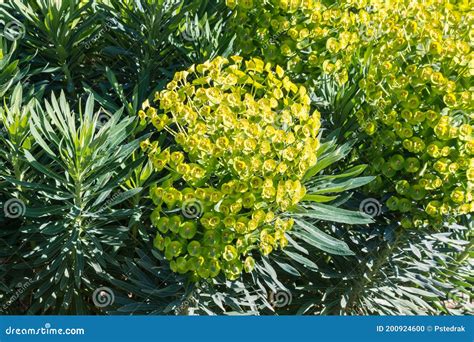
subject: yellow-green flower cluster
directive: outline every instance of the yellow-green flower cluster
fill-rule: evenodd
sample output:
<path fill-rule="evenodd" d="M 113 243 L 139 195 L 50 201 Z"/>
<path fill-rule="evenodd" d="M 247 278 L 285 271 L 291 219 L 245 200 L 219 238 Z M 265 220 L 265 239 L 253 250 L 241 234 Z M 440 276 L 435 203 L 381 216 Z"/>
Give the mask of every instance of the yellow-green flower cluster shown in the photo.
<path fill-rule="evenodd" d="M 460 215 L 474 212 L 473 189 L 474 101 L 470 80 L 474 73 L 474 56 L 471 50 L 473 32 L 474 13 L 461 2 L 453 4 L 443 1 L 411 2 L 394 1 L 388 11 L 388 5 L 380 5 L 385 20 L 375 19 L 385 33 L 374 42 L 372 51 L 373 57 L 367 68 L 367 75 L 358 83 L 365 96 L 361 110 L 356 113 L 357 119 L 367 134 L 372 136 L 368 149 L 364 151 L 365 156 L 377 162 L 372 164 L 372 173 L 382 172 L 382 178 L 373 184 L 373 190 L 378 191 L 382 189 L 394 190 L 387 183 L 394 185 L 396 193 L 387 203 L 390 209 L 410 214 L 401 222 L 405 228 L 441 222 L 444 215 Z M 425 213 L 419 213 L 419 208 L 423 208 Z"/>
<path fill-rule="evenodd" d="M 354 56 L 359 53 L 361 46 L 369 45 L 378 32 L 370 26 L 371 16 L 369 9 L 365 10 L 361 1 L 350 1 L 334 4 L 328 7 L 318 0 L 271 0 L 267 1 L 237 0 L 226 0 L 227 5 L 234 10 L 234 23 L 237 33 L 237 46 L 242 50 L 242 55 L 249 55 L 262 54 L 266 60 L 275 62 L 281 65 L 286 65 L 293 77 L 302 79 L 315 80 L 321 75 L 331 76 L 340 84 L 345 84 L 348 80 L 350 67 L 353 63 Z"/>
<path fill-rule="evenodd" d="M 370 137 L 359 152 L 362 158 L 372 163 L 369 173 L 381 175 L 371 186 L 372 190 L 398 193 L 387 203 L 391 209 L 405 213 L 404 226 L 408 227 L 441 221 L 443 215 L 457 215 L 472 212 L 473 161 L 472 148 L 473 144 L 474 99 L 470 80 L 474 73 L 474 55 L 471 48 L 474 35 L 474 14 L 468 1 L 449 2 L 444 0 L 414 1 L 392 0 L 388 1 L 364 0 L 337 1 L 327 8 L 320 1 L 306 0 L 278 0 L 262 1 L 228 0 L 227 5 L 234 9 L 234 16 L 243 54 L 261 52 L 270 59 L 286 65 L 295 73 L 314 81 L 322 75 L 334 77 L 341 85 L 347 82 L 349 74 L 359 80 L 360 93 L 354 99 L 355 107 L 360 108 L 355 114 L 360 125 Z"/>
<path fill-rule="evenodd" d="M 371 186 L 371 190 L 377 192 L 387 190 L 392 191 L 393 186 L 396 194 L 388 200 L 387 205 L 390 210 L 413 214 L 407 216 L 402 222 L 403 226 L 407 228 L 435 223 L 441 223 L 443 215 L 460 215 L 474 212 L 473 191 L 474 152 L 473 148 L 472 124 L 456 124 L 449 115 L 440 115 L 433 111 L 420 112 L 415 115 L 425 117 L 420 123 L 414 123 L 397 116 L 396 122 L 383 124 L 381 129 L 375 134 L 370 147 L 364 152 L 374 158 L 370 172 L 374 174 L 382 173 Z M 418 208 L 423 208 L 425 212 L 420 212 Z M 387 180 L 392 186 L 387 187 Z"/>
<path fill-rule="evenodd" d="M 152 222 L 159 230 L 154 245 L 164 252 L 174 271 L 182 273 L 191 272 L 200 278 L 215 277 L 222 271 L 228 279 L 237 279 L 243 270 L 251 272 L 255 261 L 250 254 L 257 249 L 266 256 L 275 249 L 285 247 L 288 242 L 284 233 L 292 227 L 292 220 L 281 219 L 278 215 L 299 203 L 307 191 L 300 181 L 308 169 L 316 164 L 316 154 L 319 144 L 320 117 L 318 112 L 310 113 L 310 99 L 304 87 L 293 83 L 281 68 L 256 58 L 246 60 L 234 55 L 230 61 L 220 57 L 176 74 L 165 90 L 155 95 L 158 108 L 148 107 L 139 113 L 141 119 L 152 123 L 157 130 L 174 138 L 174 144 L 163 151 L 157 142 L 146 141 L 142 144 L 157 172 L 165 169 L 174 176 L 169 184 L 152 188 L 151 196 L 157 206 L 152 216 Z M 199 218 L 190 217 L 189 212 L 199 212 Z"/>

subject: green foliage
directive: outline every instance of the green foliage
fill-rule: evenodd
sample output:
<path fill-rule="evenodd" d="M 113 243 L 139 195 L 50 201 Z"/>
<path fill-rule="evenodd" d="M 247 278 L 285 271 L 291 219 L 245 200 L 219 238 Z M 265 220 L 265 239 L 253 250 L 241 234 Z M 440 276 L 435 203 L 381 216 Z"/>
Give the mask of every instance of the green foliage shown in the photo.
<path fill-rule="evenodd" d="M 230 60 L 220 57 L 177 73 L 166 89 L 155 96 L 159 110 L 152 107 L 138 113 L 142 121 L 152 123 L 161 137 L 168 135 L 175 143 L 168 146 L 156 141 L 145 141 L 142 145 L 154 167 L 154 171 L 168 176 L 165 183 L 152 187 L 150 194 L 156 207 L 151 216 L 152 223 L 159 231 L 155 239 L 155 247 L 163 252 L 175 272 L 190 273 L 197 278 L 214 278 L 222 271 L 228 280 L 237 280 L 243 271 L 252 273 L 255 263 L 255 254 L 269 255 L 272 251 L 289 245 L 285 235 L 291 231 L 294 220 L 280 217 L 295 212 L 292 216 L 314 217 L 326 220 L 350 223 L 371 223 L 370 219 L 358 212 L 336 209 L 327 204 L 304 204 L 304 200 L 316 202 L 338 198 L 321 195 L 338 193 L 367 184 L 372 177 L 332 182 L 337 176 L 327 178 L 321 183 L 312 178 L 325 168 L 346 155 L 350 148 L 349 144 L 338 149 L 330 142 L 324 146 L 318 163 L 320 112 L 309 113 L 310 99 L 305 88 L 291 82 L 279 66 L 275 70 L 258 58 L 246 60 L 234 55 Z M 341 245 L 317 230 L 314 240 L 325 251 L 340 253 Z M 313 182 L 309 188 L 302 183 L 303 178 Z M 196 213 L 187 213 L 192 208 Z"/>
<path fill-rule="evenodd" d="M 355 2 L 337 1 L 327 5 L 313 0 L 301 1 L 247 1 L 229 0 L 225 2 L 233 12 L 231 22 L 238 34 L 237 45 L 245 56 L 257 54 L 286 67 L 294 76 L 304 79 L 318 92 L 334 83 L 340 87 L 359 88 L 358 95 L 352 97 L 353 103 L 340 108 L 342 112 L 337 111 L 335 116 L 348 116 L 357 121 L 361 129 L 367 136 L 357 150 L 360 158 L 369 164 L 368 175 L 379 175 L 369 188 L 369 193 L 393 195 L 387 204 L 391 210 L 405 216 L 402 225 L 406 228 L 434 225 L 441 226 L 444 221 L 473 212 L 472 175 L 473 136 L 472 91 L 469 80 L 472 75 L 472 58 L 469 45 L 472 14 L 466 3 L 447 4 L 440 2 L 419 3 Z M 435 12 L 437 18 L 434 22 L 425 19 Z M 357 109 L 346 113 L 351 105 Z M 439 22 L 448 23 L 443 28 Z"/>
<path fill-rule="evenodd" d="M 307 293 L 300 295 L 304 298 L 316 297 L 322 299 L 311 303 L 301 303 L 303 312 L 310 313 L 349 315 L 402 315 L 465 314 L 472 313 L 470 282 L 469 267 L 467 263 L 472 245 L 472 223 L 462 226 L 451 226 L 446 233 L 433 233 L 429 231 L 404 231 L 394 225 L 387 225 L 380 222 L 380 228 L 372 229 L 362 227 L 339 230 L 338 234 L 343 234 L 352 250 L 356 251 L 356 258 L 344 259 L 336 257 L 318 264 L 320 272 L 308 280 L 320 286 L 314 287 L 302 285 L 300 290 Z"/>
<path fill-rule="evenodd" d="M 14 43 L 9 46 L 8 41 L 2 37 L 0 37 L 0 68 L 1 72 L 0 77 L 0 96 L 4 97 L 13 83 L 14 85 L 21 77 L 20 69 L 18 67 L 19 60 L 13 60 L 13 56 L 16 49 L 16 44 Z"/>
<path fill-rule="evenodd" d="M 199 64 L 217 57 L 217 56 L 228 57 L 234 50 L 235 31 L 231 29 L 228 24 L 228 17 L 230 13 L 222 2 L 218 0 L 201 1 L 200 7 L 186 13 L 185 21 L 180 25 L 180 29 L 175 44 L 179 50 L 185 66 L 193 64 Z"/>
<path fill-rule="evenodd" d="M 45 101 L 44 108 L 38 102 L 30 110 L 29 131 L 36 144 L 35 148 L 21 147 L 21 162 L 35 172 L 31 174 L 3 176 L 5 181 L 21 189 L 25 210 L 21 225 L 22 257 L 27 264 L 34 268 L 30 285 L 33 297 L 33 303 L 28 312 L 85 313 L 88 303 L 84 302 L 83 293 L 93 289 L 98 273 L 107 272 L 107 264 L 118 265 L 114 256 L 126 239 L 129 228 L 124 222 L 133 217 L 133 209 L 118 206 L 140 192 L 141 188 L 129 189 L 123 186 L 123 180 L 131 173 L 136 162 L 130 157 L 139 144 L 139 140 L 125 142 L 136 124 L 132 118 L 122 118 L 122 111 L 113 114 L 108 122 L 100 126 L 99 112 L 94 112 L 94 99 L 90 96 L 85 106 L 77 112 L 71 111 L 63 92 L 58 99 L 53 93 L 50 101 Z M 18 220 L 7 220 L 7 225 L 18 225 Z"/>
<path fill-rule="evenodd" d="M 33 56 L 29 64 L 33 68 L 43 70 L 43 75 L 32 78 L 31 82 L 38 82 L 46 84 L 49 90 L 65 89 L 70 93 L 75 92 L 80 83 L 88 74 L 87 64 L 93 63 L 82 45 L 86 39 L 96 34 L 98 30 L 97 16 L 93 14 L 91 1 L 85 4 L 77 0 L 70 0 L 66 1 L 14 1 L 3 4 L 3 9 L 18 20 L 24 28 L 25 35 L 18 40 L 20 53 L 24 57 Z"/>
<path fill-rule="evenodd" d="M 17 0 L 0 2 L 0 188 L 0 314 L 74 314 L 281 315 L 285 314 L 374 315 L 472 314 L 472 219 L 465 204 L 472 203 L 472 131 L 472 102 L 469 77 L 472 73 L 472 53 L 467 41 L 471 36 L 472 16 L 462 0 L 447 8 L 444 3 L 396 2 L 396 9 L 379 2 L 367 8 L 368 1 L 356 2 L 180 0 Z M 170 234 L 158 219 L 182 215 L 182 199 L 203 196 L 205 216 L 188 220 L 198 227 L 194 240 L 203 241 L 204 227 L 231 205 L 223 200 L 241 201 L 238 194 L 211 200 L 232 178 L 240 179 L 247 167 L 260 177 L 259 158 L 288 163 L 292 172 L 271 176 L 281 181 L 298 180 L 300 192 L 295 203 L 264 201 L 274 216 L 254 237 L 235 272 L 220 272 L 213 277 L 179 271 L 175 259 L 158 248 L 157 233 L 183 242 L 189 230 Z M 300 170 L 271 144 L 272 157 L 263 158 L 252 144 L 259 136 L 238 136 L 248 128 L 242 117 L 249 114 L 250 96 L 258 100 L 263 97 L 279 106 L 268 110 L 266 101 L 259 102 L 257 117 L 246 118 L 253 126 L 266 111 L 268 126 L 296 135 L 294 145 L 303 144 L 303 130 L 284 121 L 300 112 L 293 104 L 304 97 L 304 113 L 315 113 L 314 147 L 306 152 L 318 158 Z M 412 216 L 420 215 L 430 201 L 440 201 L 435 213 L 443 213 L 447 203 L 456 215 L 435 216 L 436 226 L 421 224 L 415 230 L 391 196 L 410 198 Z M 224 85 L 216 81 L 216 69 L 200 74 L 213 63 L 240 54 L 248 61 L 236 84 Z M 219 130 L 218 100 L 236 91 L 242 104 L 232 132 Z M 422 198 L 412 188 L 435 171 L 444 184 Z M 392 166 L 415 156 L 422 166 L 416 173 L 399 170 L 392 177 L 376 155 Z M 180 161 L 206 173 L 202 178 L 176 172 Z M 249 224 L 258 208 L 242 208 L 235 219 Z M 264 69 L 274 70 L 284 85 L 267 84 Z M 292 222 L 292 228 L 278 231 L 279 244 L 268 250 L 281 222 Z M 207 148 L 219 138 L 227 137 L 230 143 L 221 151 Z M 245 199 L 258 199 L 262 191 L 248 186 Z M 242 249 L 244 239 L 235 239 L 225 245 Z M 192 70 L 185 86 L 182 70 Z M 418 152 L 419 142 L 418 137 L 427 147 Z M 186 122 L 197 111 L 196 122 Z M 465 203 L 454 206 L 463 194 Z M 282 98 L 278 88 L 287 88 Z"/>

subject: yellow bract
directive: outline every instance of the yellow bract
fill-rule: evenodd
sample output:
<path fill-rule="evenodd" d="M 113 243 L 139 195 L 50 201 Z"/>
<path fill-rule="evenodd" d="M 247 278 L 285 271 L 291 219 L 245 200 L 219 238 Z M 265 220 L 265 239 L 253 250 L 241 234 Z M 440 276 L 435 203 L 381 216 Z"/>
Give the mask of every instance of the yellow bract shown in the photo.
<path fill-rule="evenodd" d="M 258 250 L 265 255 L 288 244 L 284 233 L 292 227 L 292 220 L 278 218 L 279 214 L 298 204 L 305 197 L 306 190 L 301 181 L 308 169 L 317 163 L 316 155 L 319 143 L 320 116 L 318 112 L 310 114 L 310 100 L 305 88 L 292 82 L 280 66 L 275 67 L 258 58 L 244 59 L 234 55 L 230 60 L 220 57 L 202 64 L 190 67 L 187 71 L 177 73 L 168 87 L 156 95 L 157 109 L 150 107 L 138 115 L 154 125 L 155 129 L 175 140 L 170 147 L 163 150 L 151 147 L 156 143 L 147 141 L 141 144 L 158 173 L 165 168 L 174 176 L 166 185 L 152 187 L 151 196 L 156 206 L 152 221 L 159 231 L 154 245 L 164 252 L 174 271 L 182 273 L 192 272 L 198 278 L 215 277 L 222 271 L 228 279 L 237 279 L 243 270 L 250 272 L 254 264 L 251 254 Z M 155 124 L 156 117 L 160 117 L 159 124 Z"/>
<path fill-rule="evenodd" d="M 332 77 L 340 86 L 346 85 L 354 74 L 361 92 L 354 98 L 355 116 L 360 126 L 368 136 L 359 152 L 362 160 L 369 162 L 368 174 L 381 176 L 369 186 L 374 193 L 395 192 L 394 184 L 402 180 L 410 181 L 410 191 L 396 196 L 391 206 L 393 210 L 412 213 L 416 222 L 423 224 L 442 222 L 442 215 L 457 215 L 472 211 L 473 184 L 469 166 L 473 162 L 474 138 L 472 131 L 474 123 L 474 98 L 471 78 L 474 74 L 474 55 L 472 51 L 474 14 L 467 1 L 446 1 L 360 0 L 336 1 L 327 6 L 321 1 L 312 0 L 304 1 L 276 0 L 254 2 L 252 9 L 237 0 L 232 5 L 238 44 L 244 55 L 263 55 L 265 59 L 286 66 L 287 74 L 306 79 L 311 86 Z M 291 151 L 286 151 L 285 158 L 291 160 Z M 426 209 L 426 215 L 419 212 L 420 207 Z M 404 161 L 396 163 L 401 153 Z"/>

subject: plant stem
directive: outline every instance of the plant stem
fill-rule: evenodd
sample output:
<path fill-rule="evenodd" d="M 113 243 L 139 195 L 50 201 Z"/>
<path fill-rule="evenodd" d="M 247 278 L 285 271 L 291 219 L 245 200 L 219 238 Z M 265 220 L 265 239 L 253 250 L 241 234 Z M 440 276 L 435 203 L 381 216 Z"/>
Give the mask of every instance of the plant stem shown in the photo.
<path fill-rule="evenodd" d="M 359 297 L 363 293 L 366 286 L 385 264 L 390 260 L 389 256 L 391 255 L 394 250 L 399 244 L 404 234 L 404 230 L 395 231 L 395 240 L 392 244 L 388 244 L 378 255 L 371 270 L 364 277 L 364 274 L 367 268 L 364 268 L 363 272 L 361 272 L 361 277 L 358 279 L 361 279 L 352 290 L 346 306 L 343 310 L 345 315 L 348 311 L 352 311 L 356 309 L 356 302 Z"/>

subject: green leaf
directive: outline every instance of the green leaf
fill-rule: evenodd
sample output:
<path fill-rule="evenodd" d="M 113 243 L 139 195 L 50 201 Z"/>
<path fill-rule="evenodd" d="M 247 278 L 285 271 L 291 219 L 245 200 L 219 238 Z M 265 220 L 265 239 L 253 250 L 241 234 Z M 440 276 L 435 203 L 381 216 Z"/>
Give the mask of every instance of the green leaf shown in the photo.
<path fill-rule="evenodd" d="M 37 218 L 46 216 L 50 216 L 55 215 L 62 212 L 64 210 L 68 208 L 68 206 L 54 205 L 56 206 L 42 206 L 44 207 L 33 208 L 27 207 L 25 213 L 25 217 L 33 218 Z"/>
<path fill-rule="evenodd" d="M 317 265 L 314 262 L 307 258 L 297 253 L 291 252 L 285 249 L 282 251 L 289 257 L 293 260 L 297 262 L 311 270 L 315 271 L 319 270 Z"/>
<path fill-rule="evenodd" d="M 373 219 L 369 216 L 365 214 L 358 211 L 352 211 L 335 207 L 328 205 L 315 203 L 313 204 L 304 205 L 304 207 L 309 209 L 302 212 L 288 214 L 291 216 L 296 217 L 305 217 L 317 219 L 327 221 L 343 223 L 350 224 L 368 224 L 373 223 Z"/>
<path fill-rule="evenodd" d="M 350 152 L 352 148 L 354 142 L 349 142 L 342 145 L 335 150 L 324 155 L 318 161 L 313 167 L 309 169 L 303 178 L 303 181 L 308 180 L 324 169 L 338 161 L 346 157 Z"/>
<path fill-rule="evenodd" d="M 333 175 L 325 175 L 318 178 L 318 180 L 336 179 L 343 178 L 357 177 L 358 176 L 367 168 L 367 165 L 359 165 L 351 168 L 347 170 L 346 169 L 344 173 Z"/>
<path fill-rule="evenodd" d="M 307 193 L 303 198 L 303 201 L 309 201 L 313 202 L 324 203 L 332 201 L 338 198 L 338 196 L 329 196 L 319 195 L 311 193 Z"/>
<path fill-rule="evenodd" d="M 286 272 L 295 276 L 301 276 L 300 272 L 295 268 L 287 263 L 281 262 L 279 262 L 275 260 L 274 262 L 282 269 Z"/>
<path fill-rule="evenodd" d="M 295 220 L 295 223 L 299 226 L 305 230 L 299 231 L 298 232 L 294 231 L 292 233 L 303 241 L 312 245 L 315 247 L 320 249 L 331 254 L 340 255 L 354 255 L 346 243 L 331 236 L 318 229 L 318 228 L 311 224 L 301 220 Z"/>
<path fill-rule="evenodd" d="M 140 193 L 143 189 L 143 188 L 139 187 L 141 188 L 137 188 L 129 190 L 119 194 L 119 195 L 115 197 L 112 201 L 107 203 L 107 207 L 111 208 L 129 199 Z"/>
<path fill-rule="evenodd" d="M 53 171 L 44 166 L 36 160 L 33 156 L 29 151 L 25 150 L 25 156 L 28 162 L 36 169 L 45 175 L 50 177 L 56 180 L 62 184 L 69 184 L 67 180 Z"/>
<path fill-rule="evenodd" d="M 317 184 L 309 189 L 309 194 L 313 195 L 332 193 L 337 193 L 349 190 L 363 186 L 371 182 L 375 177 L 370 176 L 364 177 L 355 178 L 347 180 L 321 183 L 322 184 Z"/>

